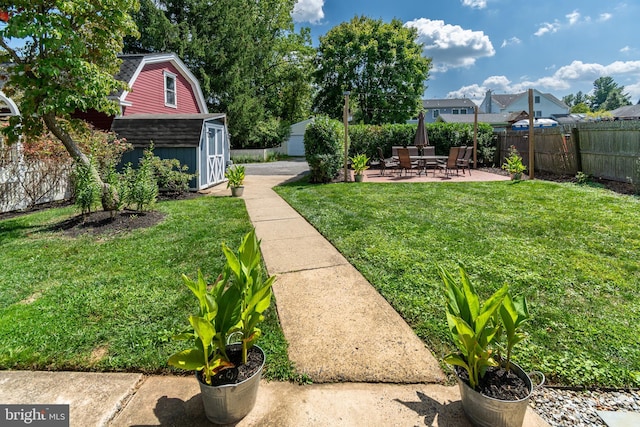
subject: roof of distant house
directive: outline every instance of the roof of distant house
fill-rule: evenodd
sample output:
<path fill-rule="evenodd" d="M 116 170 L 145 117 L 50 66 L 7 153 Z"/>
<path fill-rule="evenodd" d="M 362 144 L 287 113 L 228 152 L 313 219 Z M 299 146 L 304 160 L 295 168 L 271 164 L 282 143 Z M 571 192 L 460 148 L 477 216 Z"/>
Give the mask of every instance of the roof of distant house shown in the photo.
<path fill-rule="evenodd" d="M 478 123 L 487 123 L 493 125 L 505 125 L 511 123 L 528 116 L 526 112 L 522 111 L 521 112 L 501 113 L 478 113 Z M 439 120 L 450 123 L 474 123 L 474 115 L 468 114 L 439 114 Z"/>
<path fill-rule="evenodd" d="M 611 111 L 612 116 L 615 118 L 627 119 L 636 118 L 640 118 L 640 105 L 636 104 L 634 105 L 623 106 Z"/>
<path fill-rule="evenodd" d="M 472 108 L 477 105 L 470 99 L 466 98 L 448 98 L 444 99 L 422 99 L 424 109 L 454 108 L 458 108 L 463 107 Z"/>

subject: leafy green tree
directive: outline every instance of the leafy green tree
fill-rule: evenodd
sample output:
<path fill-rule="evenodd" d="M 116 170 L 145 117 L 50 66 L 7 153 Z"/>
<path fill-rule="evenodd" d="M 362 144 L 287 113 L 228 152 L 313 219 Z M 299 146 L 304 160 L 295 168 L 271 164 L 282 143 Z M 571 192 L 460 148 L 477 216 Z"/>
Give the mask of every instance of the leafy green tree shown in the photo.
<path fill-rule="evenodd" d="M 343 91 L 351 91 L 355 121 L 367 124 L 375 124 L 403 122 L 415 115 L 418 110 L 430 67 L 431 60 L 422 56 L 422 46 L 416 42 L 417 32 L 415 28 L 404 27 L 401 21 L 395 19 L 388 23 L 362 16 L 356 17 L 333 28 L 324 36 L 320 38 L 314 79 L 318 89 L 314 104 L 316 110 L 333 118 L 342 118 L 343 106 Z"/>
<path fill-rule="evenodd" d="M 311 67 L 309 58 L 310 38 L 307 33 L 294 34 L 291 13 L 296 0 L 218 0 L 214 3 L 208 0 L 143 0 L 139 12 L 133 16 L 141 33 L 141 40 L 126 39 L 125 53 L 172 51 L 179 55 L 201 83 L 209 109 L 228 114 L 232 145 L 237 148 L 260 145 L 264 138 L 271 142 L 274 134 L 273 129 L 307 116 L 311 90 L 308 76 Z"/>
<path fill-rule="evenodd" d="M 136 27 L 128 12 L 137 10 L 138 0 L 21 0 L 2 4 L 1 8 L 9 14 L 10 18 L 6 24 L 0 27 L 0 54 L 9 64 L 4 70 L 8 76 L 3 90 L 10 98 L 20 92 L 21 101 L 20 106 L 22 117 L 10 117 L 10 123 L 3 131 L 11 142 L 15 142 L 21 134 L 25 139 L 41 137 L 47 128 L 62 143 L 69 154 L 74 160 L 88 169 L 105 194 L 110 193 L 109 185 L 102 182 L 97 170 L 72 136 L 72 125 L 71 114 L 78 110 L 85 111 L 92 109 L 110 114 L 118 114 L 118 105 L 108 96 L 127 86 L 114 78 L 120 63 L 116 56 L 122 50 L 123 36 L 136 34 Z M 10 46 L 10 39 L 24 39 L 24 46 L 17 48 Z"/>
<path fill-rule="evenodd" d="M 582 102 L 577 104 L 576 104 L 571 107 L 570 110 L 571 113 L 586 113 L 590 112 L 590 108 L 589 107 L 586 103 Z"/>
<path fill-rule="evenodd" d="M 562 98 L 562 100 L 565 104 L 571 108 L 571 112 L 585 112 L 589 111 L 590 96 L 582 93 L 584 92 L 580 91 L 575 94 L 570 94 Z M 573 111 L 573 107 L 578 107 L 579 110 L 582 110 L 584 108 L 580 104 L 587 106 L 587 111 Z"/>
<path fill-rule="evenodd" d="M 592 111 L 598 111 L 602 110 L 607 111 L 613 110 L 620 107 L 620 106 L 631 105 L 630 95 L 624 93 L 624 86 L 619 86 L 611 77 L 605 76 L 607 77 L 600 77 L 594 81 L 594 93 L 592 97 L 590 106 Z"/>

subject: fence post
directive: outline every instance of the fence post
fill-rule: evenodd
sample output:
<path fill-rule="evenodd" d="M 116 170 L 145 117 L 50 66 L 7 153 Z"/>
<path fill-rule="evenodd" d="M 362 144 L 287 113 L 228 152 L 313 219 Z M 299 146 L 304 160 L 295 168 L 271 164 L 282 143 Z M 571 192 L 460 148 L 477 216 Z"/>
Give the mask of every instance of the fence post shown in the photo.
<path fill-rule="evenodd" d="M 576 160 L 576 167 L 578 171 L 582 171 L 582 164 L 581 153 L 580 144 L 579 131 L 578 127 L 573 127 L 572 130 L 572 138 L 574 139 L 574 143 Z"/>

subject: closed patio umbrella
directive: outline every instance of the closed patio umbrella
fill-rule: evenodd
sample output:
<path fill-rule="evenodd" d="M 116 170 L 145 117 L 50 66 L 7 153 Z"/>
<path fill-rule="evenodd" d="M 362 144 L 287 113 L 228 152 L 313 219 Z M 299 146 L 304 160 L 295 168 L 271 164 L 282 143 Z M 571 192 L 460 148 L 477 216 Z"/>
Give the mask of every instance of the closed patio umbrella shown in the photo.
<path fill-rule="evenodd" d="M 418 124 L 416 134 L 414 140 L 414 145 L 420 148 L 424 147 L 429 145 L 429 141 L 424 120 L 424 114 L 421 110 L 418 117 Z"/>

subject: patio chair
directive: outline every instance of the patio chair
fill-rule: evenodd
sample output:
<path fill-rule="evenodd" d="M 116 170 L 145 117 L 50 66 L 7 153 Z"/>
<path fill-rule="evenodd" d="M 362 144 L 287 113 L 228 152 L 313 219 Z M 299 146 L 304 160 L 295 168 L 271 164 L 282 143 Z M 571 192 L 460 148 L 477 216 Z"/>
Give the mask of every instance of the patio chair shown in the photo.
<path fill-rule="evenodd" d="M 470 163 L 472 162 L 471 158 L 473 153 L 473 148 L 474 147 L 471 146 L 467 147 L 462 158 L 458 157 L 457 164 L 458 167 L 462 168 L 464 174 L 464 170 L 466 167 L 469 171 L 470 176 L 471 174 L 470 167 Z"/>
<path fill-rule="evenodd" d="M 466 151 L 467 146 L 462 145 L 462 146 L 459 147 L 458 156 L 457 160 L 461 160 L 464 156 Z"/>
<path fill-rule="evenodd" d="M 450 150 L 449 155 L 446 161 L 442 162 L 438 162 L 438 167 L 443 170 L 446 176 L 451 175 L 454 168 L 458 175 L 458 168 L 457 161 L 460 149 L 460 147 L 451 147 Z"/>
<path fill-rule="evenodd" d="M 435 172 L 438 167 L 438 163 L 436 159 L 431 160 L 426 159 L 422 161 L 424 162 L 423 163 L 425 174 L 426 177 L 429 168 L 432 168 L 435 176 Z M 425 146 L 423 150 L 423 155 L 426 156 L 435 156 L 435 147 L 433 146 Z"/>
<path fill-rule="evenodd" d="M 379 167 L 381 176 L 385 176 L 385 171 L 388 169 L 392 170 L 397 169 L 398 164 L 399 163 L 391 158 L 385 158 L 384 155 L 383 151 L 381 147 L 377 147 L 379 160 Z"/>
<path fill-rule="evenodd" d="M 410 157 L 409 150 L 405 148 L 399 148 L 398 151 L 399 164 L 398 167 L 400 171 L 400 175 L 402 175 L 402 171 L 405 170 L 405 175 L 411 171 L 418 168 L 418 162 L 412 162 Z"/>

